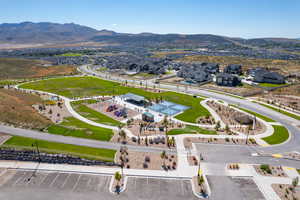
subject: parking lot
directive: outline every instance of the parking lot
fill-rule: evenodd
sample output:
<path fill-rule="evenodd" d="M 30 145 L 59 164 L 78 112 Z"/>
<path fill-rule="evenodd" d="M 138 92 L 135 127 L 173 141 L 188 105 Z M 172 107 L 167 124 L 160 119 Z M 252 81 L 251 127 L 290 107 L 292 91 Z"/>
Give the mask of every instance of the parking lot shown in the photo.
<path fill-rule="evenodd" d="M 264 198 L 262 194 L 255 183 L 252 179 L 244 178 L 235 178 L 223 176 L 207 176 L 208 182 L 210 185 L 212 193 L 210 199 L 215 200 L 263 200 Z"/>
<path fill-rule="evenodd" d="M 33 171 L 15 170 L 8 170 L 0 176 L 0 199 L 19 200 L 54 200 L 63 200 L 67 199 L 78 200 L 85 200 L 100 199 L 107 200 L 114 199 L 129 200 L 136 199 L 140 200 L 147 199 L 163 200 L 172 199 L 176 200 L 187 199 L 197 199 L 192 192 L 191 184 L 189 180 L 162 179 L 146 178 L 141 178 L 129 177 L 127 183 L 126 190 L 119 195 L 111 194 L 109 191 L 111 176 L 107 176 L 87 174 L 82 174 L 58 172 L 37 172 L 35 176 L 33 176 Z"/>

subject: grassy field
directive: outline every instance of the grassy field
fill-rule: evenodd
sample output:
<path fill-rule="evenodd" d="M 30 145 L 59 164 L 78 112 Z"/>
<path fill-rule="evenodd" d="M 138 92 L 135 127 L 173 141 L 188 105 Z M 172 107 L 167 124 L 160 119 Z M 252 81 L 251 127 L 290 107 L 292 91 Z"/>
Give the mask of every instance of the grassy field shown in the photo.
<path fill-rule="evenodd" d="M 171 135 L 188 134 L 201 134 L 212 135 L 216 135 L 217 133 L 216 131 L 204 129 L 196 126 L 187 125 L 185 128 L 181 129 L 173 129 L 169 131 L 168 131 L 167 135 Z"/>
<path fill-rule="evenodd" d="M 60 66 L 44 66 L 42 65 L 47 63 L 46 62 L 38 60 L 21 59 L 17 58 L 0 58 L 0 79 L 12 79 L 29 78 L 33 78 L 51 76 L 65 75 L 69 75 L 77 73 L 76 68 L 73 66 L 62 65 Z"/>
<path fill-rule="evenodd" d="M 276 122 L 276 121 L 270 118 L 255 112 L 251 111 L 247 109 L 242 108 L 234 105 L 230 105 L 237 108 L 243 111 L 253 115 L 267 122 Z"/>
<path fill-rule="evenodd" d="M 281 109 L 276 108 L 272 106 L 257 102 L 256 103 L 260 104 L 260 105 L 268 108 L 281 113 L 297 120 L 300 120 L 300 116 L 294 114 L 283 110 Z"/>
<path fill-rule="evenodd" d="M 85 123 L 72 117 L 67 117 L 69 118 L 65 118 L 63 122 L 57 125 L 52 125 L 47 128 L 47 130 L 49 133 L 61 135 L 66 136 L 78 137 L 83 138 L 98 140 L 103 141 L 109 141 L 113 135 L 113 134 L 112 130 L 100 127 L 93 126 Z"/>
<path fill-rule="evenodd" d="M 274 87 L 278 87 L 283 86 L 288 84 L 278 84 L 264 83 L 259 83 L 258 85 L 262 87 L 270 87 L 268 88 Z"/>
<path fill-rule="evenodd" d="M 82 56 L 82 54 L 78 53 L 63 53 L 65 54 L 61 54 L 58 56 L 71 57 L 75 57 Z"/>
<path fill-rule="evenodd" d="M 79 104 L 75 102 L 72 102 L 72 106 L 75 110 L 76 111 L 81 115 L 88 119 L 96 122 L 113 126 L 117 126 L 122 125 L 122 123 L 111 118 L 101 113 L 94 110 L 83 104 Z"/>
<path fill-rule="evenodd" d="M 40 90 L 58 94 L 63 96 L 70 97 L 96 96 L 103 95 L 117 95 L 124 94 L 129 92 L 146 97 L 149 100 L 153 100 L 157 98 L 161 98 L 165 100 L 184 105 L 191 107 L 183 113 L 176 116 L 177 119 L 185 121 L 194 123 L 201 116 L 211 115 L 200 103 L 203 99 L 201 98 L 195 98 L 192 96 L 174 92 L 170 92 L 154 93 L 146 91 L 140 88 L 134 88 L 122 86 L 118 83 L 108 81 L 93 77 L 69 77 L 67 78 L 59 78 L 55 79 L 43 80 L 31 83 L 22 84 L 21 88 Z"/>
<path fill-rule="evenodd" d="M 0 121 L 6 123 L 27 128 L 43 129 L 53 123 L 41 115 L 31 106 L 34 104 L 40 104 L 44 101 L 36 95 L 28 94 L 13 90 L 0 89 Z"/>
<path fill-rule="evenodd" d="M 259 66 L 265 66 L 271 69 L 277 69 L 285 74 L 287 74 L 295 72 L 299 72 L 300 66 L 300 60 L 286 60 L 264 59 L 256 59 L 239 57 L 221 56 L 212 56 L 198 55 L 194 55 L 192 56 L 187 56 L 183 58 L 179 59 L 179 61 L 188 62 L 192 62 L 196 61 L 201 62 L 212 62 L 221 64 L 223 66 L 231 64 L 242 64 L 243 66 L 243 71 L 246 71 L 247 69 Z"/>
<path fill-rule="evenodd" d="M 263 138 L 262 139 L 266 142 L 271 145 L 278 144 L 285 142 L 289 137 L 289 134 L 287 129 L 283 126 L 277 125 L 273 125 L 274 131 L 274 133 L 270 136 Z"/>
<path fill-rule="evenodd" d="M 9 147 L 19 149 L 27 149 L 31 150 L 37 148 L 34 146 L 33 148 L 32 143 L 33 145 L 36 141 L 38 143 L 39 149 L 41 152 L 52 153 L 59 153 L 77 156 L 84 158 L 96 160 L 108 161 L 113 162 L 116 151 L 114 150 L 95 148 L 86 147 L 60 143 L 44 141 L 45 140 L 37 140 L 30 138 L 15 136 L 14 136 L 4 143 L 1 147 Z"/>

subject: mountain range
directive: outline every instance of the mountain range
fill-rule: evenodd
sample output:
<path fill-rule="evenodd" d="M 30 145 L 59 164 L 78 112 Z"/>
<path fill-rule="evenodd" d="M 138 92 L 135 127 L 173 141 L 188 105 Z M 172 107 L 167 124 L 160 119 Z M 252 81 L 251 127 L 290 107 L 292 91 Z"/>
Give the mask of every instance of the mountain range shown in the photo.
<path fill-rule="evenodd" d="M 238 46 L 241 47 L 253 46 L 264 47 L 271 47 L 275 45 L 283 46 L 298 45 L 300 44 L 300 40 L 284 38 L 260 38 L 252 39 L 234 38 L 209 34 L 163 34 L 145 33 L 135 34 L 119 33 L 108 30 L 97 30 L 93 28 L 72 23 L 63 24 L 46 22 L 35 23 L 31 22 L 24 22 L 20 23 L 6 23 L 0 24 L 0 42 L 5 43 L 16 43 L 20 44 L 33 43 L 61 43 L 76 42 L 89 41 L 129 45 L 134 45 L 156 47 L 156 46 L 165 47 L 208 47 L 206 46 L 220 48 L 229 46 L 234 47 Z"/>

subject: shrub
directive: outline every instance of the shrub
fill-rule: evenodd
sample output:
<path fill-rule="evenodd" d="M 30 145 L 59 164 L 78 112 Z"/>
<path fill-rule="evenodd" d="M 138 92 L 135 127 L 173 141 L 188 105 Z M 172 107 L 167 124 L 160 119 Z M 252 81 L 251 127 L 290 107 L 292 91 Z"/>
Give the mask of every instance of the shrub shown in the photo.
<path fill-rule="evenodd" d="M 269 165 L 260 165 L 260 169 L 265 172 L 269 174 L 272 174 L 272 172 Z"/>

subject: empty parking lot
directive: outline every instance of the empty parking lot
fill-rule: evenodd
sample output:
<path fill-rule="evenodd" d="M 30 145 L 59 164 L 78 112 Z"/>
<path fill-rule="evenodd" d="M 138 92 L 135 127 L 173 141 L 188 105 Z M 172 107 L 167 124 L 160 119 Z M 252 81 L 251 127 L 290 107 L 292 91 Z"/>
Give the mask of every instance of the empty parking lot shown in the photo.
<path fill-rule="evenodd" d="M 51 200 L 66 200 L 64 199 L 80 200 L 103 199 L 108 200 L 112 199 L 129 200 L 136 199 L 140 200 L 144 199 L 163 200 L 172 199 L 176 200 L 187 199 L 197 199 L 192 192 L 192 188 L 189 180 L 162 179 L 146 178 L 140 178 L 132 177 L 128 178 L 127 186 L 125 191 L 119 195 L 114 195 L 109 192 L 109 185 L 111 180 L 111 176 L 107 176 L 87 174 L 82 174 L 58 172 L 42 172 L 38 171 L 33 177 L 33 171 L 15 170 L 8 170 L 0 176 L 0 199 L 19 200 Z"/>

